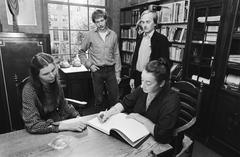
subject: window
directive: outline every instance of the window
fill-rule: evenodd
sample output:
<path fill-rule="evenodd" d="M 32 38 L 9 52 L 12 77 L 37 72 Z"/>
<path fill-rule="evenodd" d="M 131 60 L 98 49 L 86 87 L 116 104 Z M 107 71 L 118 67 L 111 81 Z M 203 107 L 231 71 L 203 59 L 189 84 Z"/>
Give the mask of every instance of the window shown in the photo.
<path fill-rule="evenodd" d="M 75 56 L 81 46 L 82 41 L 85 33 L 86 33 L 90 30 L 95 29 L 95 25 L 93 23 L 91 19 L 92 12 L 97 9 L 105 10 L 105 0 L 48 0 L 48 20 L 49 26 L 48 26 L 51 39 L 51 45 L 52 53 L 57 55 L 61 57 L 61 59 L 67 59 L 71 61 L 71 57 Z"/>
<path fill-rule="evenodd" d="M 68 30 L 66 30 L 67 28 L 64 30 L 63 31 L 63 39 L 64 41 L 68 41 Z"/>
<path fill-rule="evenodd" d="M 53 41 L 59 41 L 59 39 L 58 28 L 56 27 L 54 27 L 53 32 Z"/>

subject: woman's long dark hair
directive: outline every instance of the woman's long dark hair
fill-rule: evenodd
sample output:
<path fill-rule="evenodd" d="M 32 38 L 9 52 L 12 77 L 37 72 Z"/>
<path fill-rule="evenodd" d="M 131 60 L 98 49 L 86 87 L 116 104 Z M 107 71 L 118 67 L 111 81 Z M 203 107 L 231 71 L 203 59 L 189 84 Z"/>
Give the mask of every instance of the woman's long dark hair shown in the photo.
<path fill-rule="evenodd" d="M 43 85 L 40 80 L 39 75 L 41 69 L 48 66 L 49 64 L 53 64 L 56 66 L 54 62 L 54 60 L 52 56 L 46 53 L 41 53 L 43 52 L 39 53 L 34 56 L 33 57 L 31 61 L 30 68 L 30 81 L 32 84 L 41 102 L 43 103 L 44 96 Z M 59 90 L 60 86 L 58 79 L 58 75 L 57 74 L 54 82 L 50 84 L 50 89 L 53 93 L 54 94 L 54 98 L 56 98 L 56 101 L 58 105 L 61 98 L 60 89 Z"/>

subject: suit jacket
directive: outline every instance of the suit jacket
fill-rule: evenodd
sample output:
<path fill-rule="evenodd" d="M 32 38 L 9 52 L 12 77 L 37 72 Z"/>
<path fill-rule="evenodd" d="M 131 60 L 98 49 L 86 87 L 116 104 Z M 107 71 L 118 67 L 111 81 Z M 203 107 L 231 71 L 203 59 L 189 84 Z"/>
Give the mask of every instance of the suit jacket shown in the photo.
<path fill-rule="evenodd" d="M 160 57 L 167 58 L 165 59 L 169 60 L 169 50 L 170 44 L 166 36 L 165 36 L 161 34 L 156 31 L 154 31 L 154 32 L 151 39 L 151 51 L 152 51 L 150 55 L 150 61 L 153 60 L 159 59 Z M 139 47 L 140 49 L 141 42 L 143 38 L 143 34 L 140 34 L 136 41 L 135 53 L 134 51 L 133 58 L 131 68 L 130 77 L 134 79 L 136 75 L 136 64 L 138 59 Z"/>

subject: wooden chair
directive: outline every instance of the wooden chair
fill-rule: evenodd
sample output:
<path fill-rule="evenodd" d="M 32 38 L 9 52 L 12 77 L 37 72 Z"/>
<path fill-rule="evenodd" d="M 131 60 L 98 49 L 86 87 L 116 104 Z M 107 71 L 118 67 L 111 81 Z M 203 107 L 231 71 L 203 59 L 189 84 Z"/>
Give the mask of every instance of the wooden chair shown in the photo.
<path fill-rule="evenodd" d="M 191 129 L 196 122 L 197 121 L 200 109 L 201 98 L 202 92 L 203 83 L 201 83 L 199 88 L 190 82 L 186 81 L 178 81 L 172 83 L 172 89 L 176 91 L 179 95 L 181 107 L 180 112 L 178 119 L 176 128 L 174 132 L 175 139 L 174 144 L 174 156 L 179 157 L 184 153 L 187 153 L 187 155 L 192 156 L 193 147 L 194 139 L 188 135 L 185 134 L 190 132 L 187 131 L 191 131 Z"/>
<path fill-rule="evenodd" d="M 15 84 L 17 92 L 17 97 L 19 104 L 21 107 L 22 109 L 22 92 L 23 88 L 28 81 L 29 77 L 24 78 L 22 81 L 17 81 L 19 80 L 17 76 L 17 74 L 14 78 L 15 82 Z M 87 103 L 88 102 L 82 101 L 81 101 L 69 98 L 65 98 L 65 99 L 67 102 L 68 103 L 73 105 L 75 109 L 79 111 L 80 113 L 80 114 L 82 113 L 78 110 L 85 107 L 86 107 Z M 21 118 L 22 116 L 22 110 L 19 111 Z"/>

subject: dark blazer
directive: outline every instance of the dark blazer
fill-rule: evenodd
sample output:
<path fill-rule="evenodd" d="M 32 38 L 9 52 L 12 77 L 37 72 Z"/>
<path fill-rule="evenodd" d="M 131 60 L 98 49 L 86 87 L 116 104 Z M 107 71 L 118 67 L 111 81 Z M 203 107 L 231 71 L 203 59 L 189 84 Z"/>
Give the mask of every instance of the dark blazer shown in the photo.
<path fill-rule="evenodd" d="M 125 96 L 121 103 L 122 103 L 125 112 L 130 113 L 138 113 L 145 117 L 151 121 L 155 124 L 153 138 L 154 136 L 155 140 L 161 143 L 170 143 L 173 139 L 173 130 L 174 130 L 177 119 L 180 109 L 180 101 L 178 96 L 177 93 L 172 90 L 171 89 L 168 84 L 165 84 L 165 85 L 162 89 L 155 97 L 150 104 L 147 110 L 146 107 L 146 102 L 147 96 L 148 94 L 143 92 L 143 89 L 140 87 L 136 88 L 133 92 Z"/>
<path fill-rule="evenodd" d="M 161 34 L 156 31 L 155 30 L 151 39 L 151 51 L 152 51 L 150 55 L 150 61 L 153 60 L 159 59 L 161 57 L 165 58 L 169 60 L 169 50 L 170 44 L 166 36 L 165 36 Z M 143 34 L 140 34 L 136 41 L 135 53 L 134 51 L 131 67 L 130 77 L 134 79 L 136 75 L 136 65 L 138 57 L 139 50 L 141 43 L 141 42 L 143 38 Z"/>

